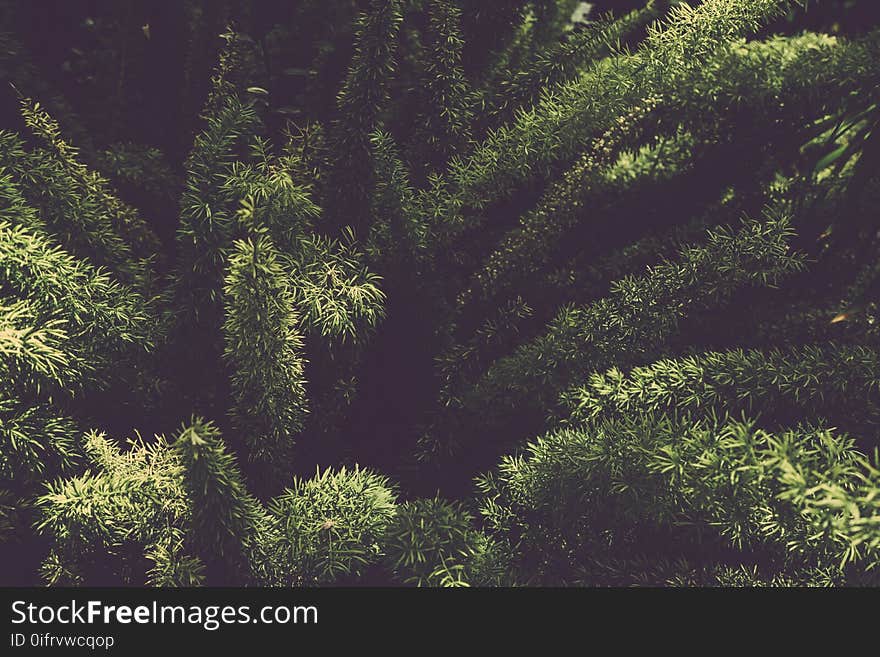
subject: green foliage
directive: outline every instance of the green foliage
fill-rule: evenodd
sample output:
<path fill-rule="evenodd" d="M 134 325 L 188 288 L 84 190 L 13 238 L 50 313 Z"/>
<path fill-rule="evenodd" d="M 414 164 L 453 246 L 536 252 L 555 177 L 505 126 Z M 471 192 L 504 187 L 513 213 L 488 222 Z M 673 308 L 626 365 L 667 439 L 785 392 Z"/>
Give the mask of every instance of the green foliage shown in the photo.
<path fill-rule="evenodd" d="M 229 270 L 224 291 L 227 300 L 224 327 L 226 346 L 225 355 L 232 368 L 231 383 L 234 398 L 233 413 L 236 427 L 248 442 L 250 458 L 264 463 L 273 470 L 275 478 L 282 476 L 289 464 L 291 448 L 296 434 L 302 430 L 305 416 L 308 411 L 303 373 L 303 340 L 298 328 L 300 322 L 287 277 L 271 239 L 264 234 L 253 240 L 237 242 L 229 258 Z"/>
<path fill-rule="evenodd" d="M 681 532 L 703 536 L 704 558 L 711 558 L 713 539 L 742 551 L 769 551 L 781 573 L 791 568 L 835 568 L 857 583 L 876 562 L 878 543 L 876 516 L 877 465 L 855 450 L 852 440 L 823 429 L 797 429 L 770 434 L 748 420 L 636 417 L 556 431 L 528 444 L 522 455 L 503 459 L 496 477 L 486 477 L 479 483 L 486 496 L 481 511 L 493 530 L 519 537 L 524 556 L 542 563 L 530 563 L 530 571 L 556 577 L 570 566 L 638 554 L 649 546 L 682 545 Z M 552 544 L 553 552 L 540 554 Z"/>
<path fill-rule="evenodd" d="M 509 555 L 503 543 L 494 540 L 474 529 L 472 516 L 457 505 L 438 498 L 420 499 L 400 505 L 386 531 L 385 539 L 386 562 L 396 579 L 408 585 L 453 587 L 470 586 L 496 586 L 504 584 L 508 575 Z"/>
<path fill-rule="evenodd" d="M 49 237 L 22 226 L 14 226 L 3 220 L 0 224 L 0 272 L 4 288 L 26 300 L 41 317 L 40 330 L 63 330 L 68 339 L 64 345 L 69 357 L 73 386 L 85 383 L 74 375 L 76 371 L 87 373 L 119 365 L 120 359 L 132 358 L 139 352 L 149 351 L 155 346 L 157 326 L 150 316 L 151 301 L 83 260 L 75 258 L 53 243 Z M 93 385 L 103 385 L 99 379 L 91 379 Z M 36 346 L 32 336 L 30 344 Z"/>
<path fill-rule="evenodd" d="M 190 425 L 182 430 L 174 445 L 174 453 L 178 455 L 183 473 L 183 484 L 191 516 L 186 542 L 197 557 L 210 568 L 216 579 L 227 577 L 233 582 L 246 583 L 260 576 L 259 568 L 265 562 L 259 557 L 264 548 L 261 533 L 267 521 L 265 510 L 247 491 L 232 454 L 227 452 L 216 427 L 195 417 Z"/>
<path fill-rule="evenodd" d="M 224 193 L 230 197 L 240 199 L 236 215 L 237 224 L 249 229 L 266 228 L 279 246 L 286 250 L 296 248 L 296 240 L 312 227 L 315 219 L 320 216 L 321 210 L 312 201 L 307 187 L 295 181 L 291 173 L 298 164 L 297 156 L 273 157 L 271 153 L 271 144 L 258 137 L 251 146 L 251 163 L 236 161 L 231 164 L 228 175 L 223 184 Z"/>
<path fill-rule="evenodd" d="M 94 580 L 112 584 L 145 584 L 161 586 L 193 586 L 208 581 L 271 586 L 320 584 L 357 576 L 383 556 L 381 538 L 395 510 L 395 491 L 386 478 L 362 469 L 326 471 L 309 480 L 297 479 L 265 507 L 246 491 L 235 461 L 213 425 L 196 418 L 170 443 L 160 436 L 151 444 L 136 440 L 123 452 L 101 434 L 91 433 L 84 442 L 91 472 L 52 484 L 38 502 L 42 514 L 38 525 L 52 540 L 52 550 L 43 567 L 45 577 L 52 584 L 75 584 Z M 93 494 L 102 497 L 94 506 L 88 502 Z"/>
<path fill-rule="evenodd" d="M 151 197 L 172 200 L 176 199 L 178 181 L 161 151 L 155 148 L 132 143 L 114 143 L 96 155 L 96 167 L 109 177 L 122 195 L 127 188 L 132 190 L 129 194 L 134 197 L 138 192 Z"/>
<path fill-rule="evenodd" d="M 39 390 L 41 386 L 71 385 L 82 372 L 77 372 L 72 360 L 63 348 L 68 336 L 63 329 L 64 320 L 51 318 L 39 321 L 30 305 L 23 300 L 3 306 L 0 316 L 0 349 L 3 376 L 8 385 L 14 381 L 21 388 Z"/>
<path fill-rule="evenodd" d="M 396 67 L 394 56 L 398 33 L 403 17 L 401 0 L 371 0 L 367 11 L 359 19 L 354 56 L 345 81 L 337 97 L 338 117 L 335 121 L 333 145 L 336 152 L 328 186 L 327 200 L 329 219 L 335 227 L 350 226 L 357 230 L 368 228 L 368 217 L 365 212 L 369 205 L 370 153 L 369 135 L 380 126 L 380 115 L 388 100 L 388 79 Z"/>
<path fill-rule="evenodd" d="M 650 267 L 643 277 L 627 277 L 612 286 L 612 295 L 587 306 L 564 308 L 543 335 L 519 348 L 511 355 L 497 360 L 457 403 L 471 416 L 472 424 L 496 434 L 501 421 L 513 427 L 525 417 L 528 424 L 518 426 L 516 432 L 533 430 L 536 417 L 553 412 L 554 396 L 592 370 L 615 363 L 634 364 L 655 354 L 675 331 L 680 321 L 687 316 L 722 304 L 739 288 L 746 285 L 775 285 L 786 275 L 802 266 L 801 258 L 790 252 L 788 242 L 792 234 L 788 217 L 770 215 L 765 223 L 754 221 L 746 222 L 737 234 L 724 229 L 709 233 L 705 246 L 682 249 L 677 260 Z M 425 443 L 428 450 L 457 450 L 466 436 L 437 434 Z M 525 437 L 517 432 L 516 439 Z"/>
<path fill-rule="evenodd" d="M 662 360 L 643 367 L 636 367 L 626 374 L 616 368 L 601 374 L 593 373 L 586 384 L 566 392 L 562 398 L 572 412 L 569 421 L 574 424 L 605 418 L 616 418 L 653 413 L 706 413 L 712 410 L 729 412 L 742 411 L 751 416 L 785 414 L 795 408 L 794 417 L 816 419 L 823 416 L 839 426 L 849 426 L 868 438 L 873 436 L 877 414 L 878 358 L 876 352 L 862 347 L 838 346 L 832 344 L 826 347 L 810 346 L 766 353 L 757 350 L 705 353 L 676 360 Z"/>
<path fill-rule="evenodd" d="M 620 119 L 619 124 L 596 140 L 593 148 L 587 151 L 575 164 L 562 174 L 561 179 L 547 190 L 539 205 L 521 218 L 520 224 L 508 232 L 475 275 L 471 286 L 459 296 L 458 305 L 462 306 L 487 297 L 493 301 L 536 273 L 554 254 L 555 248 L 583 218 L 583 206 L 586 199 L 614 193 L 615 188 L 629 189 L 633 179 L 646 175 L 663 176 L 670 170 L 677 172 L 683 162 L 692 156 L 694 144 L 691 135 L 677 135 L 676 139 L 645 149 L 629 159 L 623 153 L 616 164 L 612 156 L 621 139 L 629 138 L 634 127 L 653 107 L 656 101 L 649 99 L 646 103 Z M 620 168 L 628 174 L 622 177 Z"/>
<path fill-rule="evenodd" d="M 573 23 L 573 0 L 325 0 L 276 11 L 267 3 L 190 1 L 145 25 L 124 13 L 91 7 L 86 21 L 38 51 L 40 7 L 0 2 L 0 76 L 13 82 L 0 107 L 0 542 L 43 564 L 38 575 L 51 585 L 311 585 L 500 586 L 531 585 L 819 586 L 877 585 L 880 554 L 878 258 L 880 30 L 784 0 L 656 2 Z M 120 445 L 105 436 L 136 436 Z"/>
<path fill-rule="evenodd" d="M 221 68 L 213 81 L 214 88 L 207 104 L 205 116 L 206 128 L 196 139 L 186 163 L 187 178 L 181 198 L 181 219 L 177 237 L 179 248 L 179 272 L 176 278 L 180 309 L 186 313 L 179 321 L 185 326 L 192 324 L 197 327 L 209 326 L 210 319 L 218 312 L 223 266 L 222 249 L 229 245 L 233 232 L 232 203 L 222 184 L 224 170 L 234 161 L 238 145 L 256 126 L 257 117 L 251 102 L 241 100 L 234 91 L 229 89 Z"/>
<path fill-rule="evenodd" d="M 424 116 L 419 138 L 427 147 L 423 152 L 418 150 L 411 158 L 417 168 L 422 161 L 445 164 L 449 157 L 460 150 L 468 141 L 473 120 L 469 85 L 461 65 L 463 42 L 460 28 L 461 12 L 453 3 L 446 0 L 427 0 L 425 9 L 428 15 L 427 46 L 428 53 L 423 67 L 424 103 Z"/>
<path fill-rule="evenodd" d="M 268 507 L 273 528 L 279 537 L 275 544 L 277 567 L 281 580 L 269 584 L 291 586 L 316 585 L 361 576 L 369 566 L 377 562 L 382 554 L 381 540 L 386 527 L 394 516 L 396 493 L 388 480 L 367 470 L 343 468 L 335 472 L 328 469 L 309 480 L 296 478 L 283 494 L 271 500 Z"/>
<path fill-rule="evenodd" d="M 295 280 L 293 288 L 294 301 L 303 311 L 302 323 L 306 330 L 328 339 L 337 338 L 342 341 L 351 340 L 364 340 L 379 324 L 385 313 L 384 305 L 385 295 L 380 287 L 381 278 L 367 269 L 353 241 L 339 243 L 313 234 L 302 239 L 295 254 L 288 261 Z"/>
<path fill-rule="evenodd" d="M 367 242 L 367 250 L 371 260 L 378 263 L 383 270 L 396 266 L 412 272 L 425 250 L 426 222 L 420 215 L 416 202 L 415 193 L 407 170 L 402 161 L 392 135 L 378 130 L 371 135 L 374 176 L 376 181 L 372 207 L 376 220 L 371 229 Z"/>
<path fill-rule="evenodd" d="M 6 398 L 0 401 L 0 443 L 2 447 L 0 454 L 0 480 L 39 480 L 52 474 L 71 470 L 77 455 L 75 441 L 77 429 L 74 423 L 66 418 L 56 416 L 51 408 L 23 404 L 17 400 Z"/>
<path fill-rule="evenodd" d="M 94 582 L 121 585 L 125 584 L 190 585 L 203 582 L 202 568 L 198 560 L 184 549 L 180 529 L 190 516 L 191 511 L 184 498 L 181 460 L 162 437 L 150 445 L 138 439 L 124 452 L 102 434 L 92 432 L 86 436 L 84 448 L 91 466 L 84 474 L 49 484 L 46 493 L 37 500 L 42 513 L 38 526 L 52 541 L 52 548 L 43 565 L 43 575 L 49 584 L 72 585 Z"/>
<path fill-rule="evenodd" d="M 10 172 L 5 185 L 16 185 L 19 189 L 29 191 L 24 201 L 39 210 L 42 222 L 68 250 L 98 266 L 105 266 L 123 281 L 145 287 L 149 282 L 149 267 L 145 261 L 135 262 L 133 245 L 143 254 L 154 252 L 153 236 L 136 221 L 130 221 L 133 211 L 111 197 L 105 187 L 107 183 L 96 174 L 86 171 L 74 158 L 75 152 L 61 147 L 48 151 L 26 151 L 17 136 L 0 131 L 3 154 L 0 164 Z M 36 120 L 46 118 L 38 105 L 24 106 L 35 111 Z M 58 139 L 56 134 L 50 133 L 49 137 Z"/>
<path fill-rule="evenodd" d="M 654 28 L 644 46 L 634 54 L 604 58 L 577 79 L 545 92 L 535 106 L 518 114 L 514 120 L 491 132 L 466 159 L 452 163 L 448 172 L 450 193 L 446 224 L 452 222 L 453 230 L 461 224 L 460 210 L 464 205 L 479 209 L 507 195 L 518 186 L 539 175 L 549 173 L 550 166 L 576 156 L 595 135 L 611 128 L 618 117 L 648 98 L 660 97 L 677 88 L 689 74 L 699 70 L 702 64 L 727 41 L 750 32 L 763 22 L 777 14 L 786 2 L 775 0 L 742 3 L 719 0 L 690 9 L 685 5 L 676 5 L 676 17 L 663 28 Z"/>
<path fill-rule="evenodd" d="M 529 66 L 513 70 L 498 83 L 497 106 L 488 112 L 493 118 L 510 116 L 513 110 L 539 97 L 542 90 L 575 78 L 584 68 L 614 51 L 630 33 L 646 25 L 657 16 L 658 12 L 651 0 L 643 9 L 635 10 L 617 18 L 611 16 L 603 17 L 581 29 L 570 32 L 559 42 L 539 51 Z"/>

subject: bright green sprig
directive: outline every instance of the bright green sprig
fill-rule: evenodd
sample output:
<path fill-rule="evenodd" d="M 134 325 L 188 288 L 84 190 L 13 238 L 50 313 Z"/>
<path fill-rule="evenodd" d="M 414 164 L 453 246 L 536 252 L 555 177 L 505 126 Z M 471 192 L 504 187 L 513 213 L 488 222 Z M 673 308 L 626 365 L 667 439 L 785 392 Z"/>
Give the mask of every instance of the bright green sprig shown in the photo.
<path fill-rule="evenodd" d="M 107 273 L 71 256 L 47 238 L 26 228 L 0 222 L 0 279 L 6 288 L 28 300 L 31 307 L 42 317 L 64 322 L 63 329 L 70 339 L 64 349 L 80 364 L 76 367 L 89 369 L 119 366 L 119 358 L 139 358 L 154 347 L 159 327 L 153 314 L 153 301 L 110 278 Z M 63 327 L 54 323 L 53 330 Z"/>
<path fill-rule="evenodd" d="M 86 364 L 80 362 L 65 350 L 68 337 L 63 320 L 51 317 L 41 322 L 31 305 L 24 301 L 18 301 L 0 306 L 0 370 L 4 384 L 39 391 L 41 387 L 56 387 L 74 386 L 77 379 L 85 373 L 82 369 Z"/>
<path fill-rule="evenodd" d="M 52 232 L 63 246 L 74 255 L 85 259 L 96 266 L 103 266 L 123 282 L 148 289 L 152 275 L 150 271 L 149 256 L 156 251 L 152 238 L 144 237 L 145 242 L 136 244 L 136 250 L 128 240 L 127 228 L 121 224 L 134 220 L 129 227 L 142 222 L 131 207 L 124 206 L 110 192 L 105 181 L 75 161 L 65 163 L 58 154 L 42 149 L 26 150 L 17 135 L 0 130 L 0 164 L 4 169 L 4 187 L 14 187 L 32 210 L 26 211 L 14 222 L 26 221 L 32 226 L 37 226 L 30 218 L 36 209 L 39 224 Z"/>
<path fill-rule="evenodd" d="M 521 184 L 547 175 L 555 163 L 569 160 L 578 154 L 589 141 L 611 127 L 616 119 L 649 97 L 660 97 L 679 86 L 681 78 L 699 71 L 709 57 L 731 40 L 750 33 L 759 25 L 777 15 L 788 0 L 765 0 L 743 3 L 736 0 L 709 0 L 693 10 L 680 9 L 663 29 L 654 29 L 645 46 L 635 53 L 603 59 L 575 80 L 542 92 L 542 99 L 529 109 L 519 112 L 513 121 L 494 130 L 467 157 L 451 162 L 445 184 L 437 186 L 448 198 L 432 199 L 432 204 L 446 208 L 442 213 L 453 226 L 462 221 L 461 210 L 465 207 L 480 209 L 507 195 Z M 666 75 L 673 69 L 676 76 Z"/>
<path fill-rule="evenodd" d="M 84 448 L 95 469 L 82 475 L 48 484 L 46 493 L 37 500 L 41 516 L 36 526 L 51 542 L 50 552 L 42 567 L 43 576 L 50 585 L 73 585 L 94 582 L 121 585 L 144 585 L 151 562 L 145 557 L 153 545 L 161 545 L 171 528 L 185 526 L 190 511 L 183 493 L 180 460 L 162 437 L 152 444 L 136 441 L 124 453 L 100 433 L 91 433 L 86 438 Z M 174 554 L 175 561 L 184 557 L 180 551 Z"/>
<path fill-rule="evenodd" d="M 299 330 L 300 322 L 288 273 L 283 267 L 271 239 L 266 235 L 260 235 L 254 239 L 237 241 L 229 259 L 229 268 L 224 289 L 226 314 L 224 325 L 225 357 L 233 371 L 231 380 L 234 398 L 233 415 L 236 426 L 248 443 L 251 459 L 262 462 L 276 471 L 274 476 L 282 476 L 289 464 L 290 452 L 296 435 L 302 430 L 307 412 L 304 372 L 303 340 Z"/>
<path fill-rule="evenodd" d="M 272 549 L 276 551 L 277 571 L 283 579 L 267 584 L 293 586 L 322 584 L 360 576 L 368 567 L 378 562 L 381 555 L 380 539 L 396 510 L 396 491 L 386 478 L 356 467 L 351 470 L 325 471 L 308 480 L 295 478 L 282 494 L 269 503 L 268 510 L 278 538 Z"/>
<path fill-rule="evenodd" d="M 126 281 L 149 288 L 153 276 L 151 260 L 158 250 L 159 242 L 155 232 L 134 208 L 122 202 L 105 178 L 80 162 L 78 150 L 63 139 L 58 124 L 39 103 L 24 98 L 21 102 L 21 110 L 28 128 L 40 139 L 47 151 L 37 150 L 23 161 L 21 178 L 44 189 L 38 203 L 42 212 L 52 217 L 53 229 L 65 233 L 65 224 L 73 218 L 78 225 L 78 233 L 68 233 L 71 242 L 82 242 L 88 249 L 87 255 L 98 265 L 105 265 Z"/>
<path fill-rule="evenodd" d="M 763 554 L 790 569 L 846 568 L 858 576 L 875 563 L 880 542 L 880 507 L 877 502 L 880 470 L 854 448 L 852 440 L 825 430 L 799 429 L 771 435 L 751 422 L 683 417 L 675 421 L 651 416 L 598 423 L 556 431 L 528 444 L 521 455 L 503 459 L 496 474 L 480 480 L 486 499 L 481 511 L 489 525 L 520 537 L 520 558 L 529 559 L 538 572 L 543 568 L 576 570 L 605 555 L 643 554 L 650 535 L 662 551 L 664 544 L 683 548 L 688 540 L 703 543 L 703 554 L 712 559 L 712 535 L 742 554 L 746 562 Z M 673 538 L 671 544 L 658 538 L 664 532 Z"/>
<path fill-rule="evenodd" d="M 294 182 L 291 172 L 295 165 L 294 158 L 290 156 L 276 159 L 269 156 L 263 151 L 268 145 L 258 138 L 252 151 L 257 164 L 232 163 L 223 186 L 231 198 L 241 198 L 236 215 L 238 222 L 250 231 L 261 228 L 268 230 L 278 248 L 284 252 L 295 252 L 299 247 L 298 240 L 310 232 L 316 219 L 321 216 L 321 209 L 312 202 L 309 190 Z"/>
<path fill-rule="evenodd" d="M 305 330 L 325 337 L 346 340 L 361 341 L 378 326 L 385 313 L 384 305 L 385 295 L 380 287 L 381 278 L 366 268 L 362 255 L 351 240 L 341 243 L 313 235 L 301 238 L 295 253 L 288 260 L 294 283 L 291 288 L 294 304 L 302 311 L 302 324 Z"/>
<path fill-rule="evenodd" d="M 625 373 L 616 368 L 591 375 L 586 383 L 563 393 L 563 402 L 572 412 L 569 422 L 576 424 L 597 419 L 656 413 L 707 413 L 713 410 L 731 413 L 742 411 L 751 416 L 758 414 L 769 417 L 792 406 L 797 409 L 798 417 L 806 419 L 823 416 L 839 425 L 846 425 L 857 417 L 870 427 L 878 416 L 880 361 L 875 351 L 862 347 L 831 344 L 827 346 L 811 345 L 783 350 L 734 350 L 726 352 L 713 352 L 677 359 L 665 359 Z"/>

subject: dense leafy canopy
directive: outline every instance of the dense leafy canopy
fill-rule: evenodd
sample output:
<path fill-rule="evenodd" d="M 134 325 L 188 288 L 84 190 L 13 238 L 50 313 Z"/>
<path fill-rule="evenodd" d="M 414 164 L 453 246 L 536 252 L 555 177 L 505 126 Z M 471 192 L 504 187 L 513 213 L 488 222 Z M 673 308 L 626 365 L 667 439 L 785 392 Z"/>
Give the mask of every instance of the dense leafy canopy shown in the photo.
<path fill-rule="evenodd" d="M 207 2 L 30 3 L 1 0 L 0 10 L 0 166 L 0 551 L 5 583 L 290 586 L 368 583 L 426 586 L 604 585 L 876 585 L 880 579 L 880 355 L 877 203 L 880 199 L 880 31 L 864 2 L 757 0 L 658 1 L 585 4 L 568 0 L 326 0 L 291 3 Z M 63 39 L 44 39 L 52 22 L 66 25 Z"/>

